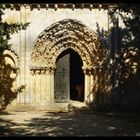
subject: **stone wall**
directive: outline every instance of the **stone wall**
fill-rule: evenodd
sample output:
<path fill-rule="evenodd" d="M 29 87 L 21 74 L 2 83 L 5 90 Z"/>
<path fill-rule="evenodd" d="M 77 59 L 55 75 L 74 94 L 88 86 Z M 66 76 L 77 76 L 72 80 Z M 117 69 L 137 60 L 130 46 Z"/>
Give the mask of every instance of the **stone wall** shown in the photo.
<path fill-rule="evenodd" d="M 32 9 L 30 5 L 20 5 L 20 9 L 19 10 L 7 8 L 5 10 L 5 15 L 3 18 L 4 21 L 15 23 L 13 22 L 24 22 L 22 23 L 30 22 L 30 24 L 26 31 L 21 31 L 17 34 L 14 34 L 9 42 L 10 43 L 12 44 L 12 50 L 18 55 L 19 59 L 19 66 L 20 70 L 17 82 L 18 87 L 19 86 L 25 86 L 25 89 L 18 93 L 16 101 L 13 103 L 27 104 L 38 105 L 45 104 L 50 101 L 53 97 L 53 89 L 50 88 L 55 84 L 51 82 L 54 81 L 50 79 L 54 78 L 50 75 L 41 74 L 36 74 L 41 72 L 38 71 L 37 70 L 35 74 L 31 74 L 30 69 L 31 64 L 32 66 L 31 55 L 31 54 L 36 42 L 39 35 L 42 31 L 53 24 L 62 20 L 68 19 L 72 19 L 76 20 L 80 22 L 91 30 L 97 33 L 97 28 L 99 27 L 101 31 L 102 30 L 109 30 L 110 26 L 108 14 L 108 9 L 98 8 L 88 9 L 90 8 L 74 8 L 76 9 L 68 8 L 60 8 L 56 9 L 52 8 L 45 9 L 47 8 L 34 8 Z M 91 77 L 89 85 L 92 86 L 93 81 Z M 92 91 L 92 87 L 88 87 L 90 93 Z M 99 26 L 97 26 L 98 23 Z"/>

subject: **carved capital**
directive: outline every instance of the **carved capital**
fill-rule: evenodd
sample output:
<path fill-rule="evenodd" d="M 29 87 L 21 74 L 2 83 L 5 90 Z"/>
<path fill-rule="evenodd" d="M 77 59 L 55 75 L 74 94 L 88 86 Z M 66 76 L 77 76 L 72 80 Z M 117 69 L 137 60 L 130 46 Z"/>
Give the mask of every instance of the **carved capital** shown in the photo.
<path fill-rule="evenodd" d="M 96 66 L 86 65 L 82 67 L 84 74 L 90 75 L 94 75 L 102 71 L 102 67 L 100 66 Z"/>
<path fill-rule="evenodd" d="M 33 69 L 31 69 L 30 72 L 31 75 L 34 75 L 35 74 L 35 70 Z"/>
<path fill-rule="evenodd" d="M 42 74 L 40 75 L 45 74 L 54 74 L 56 68 L 53 66 L 45 67 L 41 66 L 43 67 L 31 66 L 30 68 L 30 72 L 32 75 L 37 74 Z"/>
<path fill-rule="evenodd" d="M 40 74 L 43 75 L 41 74 L 46 74 L 46 69 L 41 69 L 41 70 Z"/>
<path fill-rule="evenodd" d="M 93 70 L 93 67 L 88 65 L 82 67 L 84 74 L 89 75 L 91 75 Z"/>
<path fill-rule="evenodd" d="M 36 69 L 35 72 L 35 74 L 41 74 L 41 69 Z"/>
<path fill-rule="evenodd" d="M 55 67 L 48 67 L 47 70 L 47 74 L 54 74 L 56 69 Z"/>

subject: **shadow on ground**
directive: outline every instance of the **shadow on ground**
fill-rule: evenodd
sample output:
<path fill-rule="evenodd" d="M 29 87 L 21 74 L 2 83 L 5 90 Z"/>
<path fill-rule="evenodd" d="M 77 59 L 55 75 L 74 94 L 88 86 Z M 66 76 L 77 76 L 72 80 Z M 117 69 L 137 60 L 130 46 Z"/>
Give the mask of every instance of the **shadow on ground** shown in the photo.
<path fill-rule="evenodd" d="M 37 112 L 13 112 L 9 113 L 1 113 L 0 116 L 0 136 L 135 136 L 140 133 L 140 114 L 128 114 L 110 113 L 84 112 L 72 113 L 71 111 L 70 113 L 66 112 L 61 113 L 61 112 L 57 113 Z"/>

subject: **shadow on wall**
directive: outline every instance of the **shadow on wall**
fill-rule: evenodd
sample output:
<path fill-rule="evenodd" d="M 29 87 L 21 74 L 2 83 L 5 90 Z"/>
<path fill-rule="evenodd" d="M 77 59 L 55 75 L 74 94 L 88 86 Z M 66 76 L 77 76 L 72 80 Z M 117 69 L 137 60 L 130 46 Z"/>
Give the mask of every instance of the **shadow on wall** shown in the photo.
<path fill-rule="evenodd" d="M 132 39 L 133 37 L 137 38 L 133 32 L 133 31 L 130 31 L 127 27 L 123 29 L 117 26 L 110 29 L 108 33 L 102 29 L 101 30 L 97 23 L 98 32 L 101 43 L 101 48 L 104 50 L 104 49 L 108 49 L 108 51 L 103 51 L 101 52 L 105 52 L 104 54 L 99 52 L 100 56 L 100 61 L 104 59 L 104 62 L 102 63 L 102 67 L 97 69 L 93 73 L 93 88 L 90 94 L 91 95 L 93 96 L 93 101 L 90 102 L 89 105 L 90 106 L 97 110 L 104 110 L 108 109 L 128 111 L 140 111 L 140 110 L 137 109 L 140 107 L 140 92 L 139 94 L 140 88 L 140 49 L 138 43 L 140 44 L 140 42 L 137 42 L 138 39 Z M 108 38 L 110 38 L 110 42 L 108 42 Z M 133 33 L 132 37 L 129 36 Z"/>
<path fill-rule="evenodd" d="M 6 106 L 10 104 L 13 100 L 17 98 L 17 94 L 21 92 L 22 92 L 22 90 L 26 87 L 23 85 L 17 88 L 17 84 L 16 86 L 17 80 L 16 82 L 17 74 L 17 68 L 13 67 L 11 64 L 7 63 L 5 59 L 6 58 L 3 54 L 3 50 L 1 53 L 0 51 L 0 62 L 1 60 L 0 67 L 0 110 L 2 110 L 6 108 Z"/>

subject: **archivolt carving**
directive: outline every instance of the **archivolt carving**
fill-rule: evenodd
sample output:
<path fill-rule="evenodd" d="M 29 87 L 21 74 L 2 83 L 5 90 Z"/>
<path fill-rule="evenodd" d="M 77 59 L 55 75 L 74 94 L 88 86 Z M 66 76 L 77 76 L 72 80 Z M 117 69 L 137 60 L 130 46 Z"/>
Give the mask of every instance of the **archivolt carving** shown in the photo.
<path fill-rule="evenodd" d="M 100 45 L 99 40 L 96 33 L 89 29 L 88 27 L 76 20 L 68 19 L 66 19 L 53 24 L 49 27 L 44 30 L 38 37 L 37 42 L 36 40 L 35 46 L 31 55 L 32 63 L 33 64 L 31 69 L 35 68 L 36 67 L 41 68 L 46 67 L 50 67 L 50 66 L 54 68 L 56 60 L 60 53 L 69 48 L 73 49 L 74 50 L 80 55 L 84 65 L 84 69 L 86 67 L 98 66 L 99 64 L 98 59 L 99 55 L 98 53 L 98 49 Z"/>
<path fill-rule="evenodd" d="M 12 50 L 10 49 L 6 49 L 8 50 L 4 50 L 3 55 L 5 57 L 7 57 L 11 59 L 13 63 L 13 64 L 10 65 L 15 69 L 16 69 L 16 73 L 19 74 L 19 58 L 17 54 Z"/>

